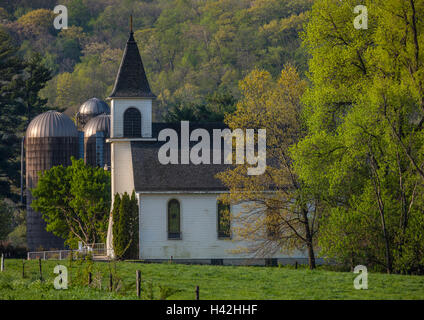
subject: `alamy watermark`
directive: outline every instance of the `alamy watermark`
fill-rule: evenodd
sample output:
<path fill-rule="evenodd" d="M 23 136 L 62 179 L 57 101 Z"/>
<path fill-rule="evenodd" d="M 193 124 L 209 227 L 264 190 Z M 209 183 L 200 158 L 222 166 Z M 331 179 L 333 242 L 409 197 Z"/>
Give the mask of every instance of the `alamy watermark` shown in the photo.
<path fill-rule="evenodd" d="M 55 14 L 57 14 L 53 22 L 54 28 L 58 30 L 64 29 L 68 29 L 68 14 L 67 7 L 63 5 L 57 5 L 53 10 Z"/>
<path fill-rule="evenodd" d="M 367 290 L 368 288 L 368 276 L 367 267 L 362 265 L 359 265 L 354 268 L 354 272 L 355 274 L 360 273 L 354 280 L 354 288 L 358 290 Z"/>
<path fill-rule="evenodd" d="M 368 29 L 368 10 L 366 6 L 362 5 L 359 5 L 354 8 L 354 13 L 359 15 L 355 17 L 353 24 L 354 24 L 354 28 L 358 30 L 364 30 Z"/>
<path fill-rule="evenodd" d="M 58 290 L 67 289 L 68 289 L 68 271 L 66 266 L 62 265 L 56 265 L 53 272 L 58 275 L 54 280 L 54 288 Z"/>
<path fill-rule="evenodd" d="M 207 165 L 211 164 L 211 150 L 212 152 L 212 164 L 222 164 L 222 149 L 224 150 L 224 164 L 233 164 L 233 138 L 236 142 L 235 164 L 245 164 L 245 159 L 250 166 L 247 171 L 248 175 L 260 175 L 264 173 L 266 168 L 266 129 L 258 129 L 257 138 L 255 139 L 255 129 L 236 129 L 232 131 L 228 128 L 224 129 L 213 129 L 213 136 L 211 140 L 209 131 L 203 128 L 194 129 L 190 135 L 189 121 L 181 121 L 181 142 L 176 131 L 170 128 L 161 130 L 158 136 L 158 141 L 166 142 L 160 148 L 158 154 L 158 159 L 160 163 L 164 165 L 173 164 L 203 164 Z M 197 142 L 195 145 L 190 148 L 190 142 Z M 222 138 L 225 142 L 222 148 Z"/>

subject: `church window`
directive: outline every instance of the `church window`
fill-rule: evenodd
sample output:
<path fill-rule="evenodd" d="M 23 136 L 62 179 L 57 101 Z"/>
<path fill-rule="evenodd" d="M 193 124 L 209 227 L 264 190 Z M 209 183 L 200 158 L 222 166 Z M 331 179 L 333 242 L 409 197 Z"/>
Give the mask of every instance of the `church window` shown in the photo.
<path fill-rule="evenodd" d="M 230 205 L 228 204 L 224 204 L 223 202 L 219 201 L 217 206 L 218 208 L 218 215 L 217 213 L 218 219 L 218 238 L 230 238 L 231 236 L 231 223 L 230 225 L 231 217 L 231 212 Z"/>
<path fill-rule="evenodd" d="M 141 137 L 141 115 L 139 110 L 135 108 L 132 107 L 127 109 L 124 113 L 124 137 Z"/>
<path fill-rule="evenodd" d="M 174 199 L 173 199 L 168 202 L 168 239 L 181 239 L 180 220 L 180 204 L 178 200 Z"/>

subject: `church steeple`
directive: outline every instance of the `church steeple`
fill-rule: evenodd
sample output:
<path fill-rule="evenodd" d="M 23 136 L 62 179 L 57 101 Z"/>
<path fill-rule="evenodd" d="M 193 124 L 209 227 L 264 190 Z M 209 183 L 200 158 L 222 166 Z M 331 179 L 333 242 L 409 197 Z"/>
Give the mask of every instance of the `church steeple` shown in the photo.
<path fill-rule="evenodd" d="M 109 98 L 155 98 L 155 95 L 151 91 L 146 75 L 141 58 L 138 47 L 134 39 L 132 21 L 132 15 L 130 21 L 130 33 L 119 69 L 112 92 Z"/>

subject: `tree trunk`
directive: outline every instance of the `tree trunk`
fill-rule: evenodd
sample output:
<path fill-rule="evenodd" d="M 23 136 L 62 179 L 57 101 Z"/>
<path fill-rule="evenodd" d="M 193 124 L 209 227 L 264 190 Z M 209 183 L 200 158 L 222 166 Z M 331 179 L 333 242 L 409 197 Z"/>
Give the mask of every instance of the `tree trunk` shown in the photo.
<path fill-rule="evenodd" d="M 383 236 L 385 243 L 386 258 L 387 272 L 388 274 L 392 273 L 392 262 L 390 248 L 390 244 L 386 225 L 385 218 L 384 207 L 383 202 L 381 198 L 380 190 L 378 187 L 377 198 L 378 196 L 379 211 L 380 215 L 383 234 Z"/>
<path fill-rule="evenodd" d="M 308 259 L 309 267 L 311 270 L 316 268 L 316 265 L 314 251 L 313 246 L 311 242 L 308 242 L 307 247 L 308 245 Z"/>
<path fill-rule="evenodd" d="M 383 202 L 380 195 L 380 190 L 378 187 L 378 191 L 377 193 L 379 209 L 380 216 L 382 228 L 384 241 L 385 243 L 385 248 L 386 254 L 385 252 L 386 258 L 387 272 L 389 275 L 392 271 L 392 261 L 391 256 L 389 239 L 385 220 L 385 216 Z"/>
<path fill-rule="evenodd" d="M 381 190 L 379 177 L 377 171 L 377 167 L 375 159 L 370 151 L 371 157 L 371 168 L 373 172 L 374 177 L 373 182 L 375 193 L 376 194 L 379 213 L 380 214 L 381 224 L 385 246 L 386 266 L 388 274 L 392 273 L 392 261 L 390 249 L 390 244 L 386 225 L 385 218 L 385 213 L 384 202 L 381 195 Z"/>
<path fill-rule="evenodd" d="M 382 224 L 384 240 L 385 240 L 386 258 L 387 269 L 387 273 L 390 274 L 392 273 L 392 262 L 390 249 L 390 245 L 388 237 L 387 230 L 383 213 L 381 213 Z"/>
<path fill-rule="evenodd" d="M 304 219 L 305 229 L 306 243 L 308 250 L 308 259 L 309 267 L 311 270 L 316 268 L 315 256 L 314 252 L 312 231 L 310 229 L 308 215 L 308 210 L 304 208 L 303 207 L 302 211 Z"/>

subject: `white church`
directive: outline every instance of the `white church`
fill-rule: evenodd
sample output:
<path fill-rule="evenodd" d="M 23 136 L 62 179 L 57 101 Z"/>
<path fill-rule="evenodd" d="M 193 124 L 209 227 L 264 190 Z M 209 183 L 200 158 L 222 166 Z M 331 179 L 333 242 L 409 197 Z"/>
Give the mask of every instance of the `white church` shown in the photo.
<path fill-rule="evenodd" d="M 305 254 L 301 252 L 288 256 L 280 253 L 270 257 L 257 258 L 245 253 L 234 253 L 239 248 L 247 247 L 246 243 L 237 238 L 233 221 L 229 224 L 219 223 L 225 207 L 218 202 L 218 195 L 229 191 L 215 176 L 218 172 L 224 171 L 229 166 L 222 164 L 162 164 L 158 158 L 159 149 L 165 142 L 157 138 L 161 130 L 168 128 L 174 129 L 181 136 L 181 124 L 152 123 L 152 102 L 155 96 L 150 89 L 138 48 L 131 31 L 112 92 L 108 99 L 111 104 L 111 119 L 110 138 L 106 141 L 111 144 L 111 181 L 112 195 L 126 192 L 131 194 L 134 189 L 139 203 L 139 258 L 146 261 L 166 261 L 172 259 L 177 262 L 216 264 L 267 264 L 307 262 Z M 214 123 L 206 124 L 190 124 L 190 132 L 200 128 L 206 130 L 212 134 L 212 130 L 226 128 L 221 124 Z M 109 256 L 113 257 L 112 238 L 112 227 L 110 218 L 107 239 L 107 247 Z M 230 208 L 231 215 L 238 214 L 243 207 L 237 205 Z"/>

